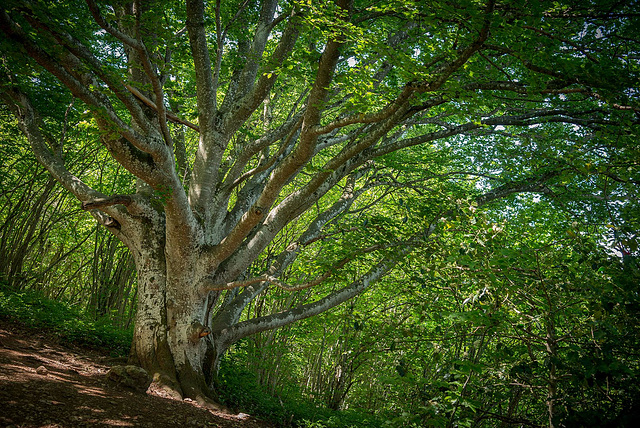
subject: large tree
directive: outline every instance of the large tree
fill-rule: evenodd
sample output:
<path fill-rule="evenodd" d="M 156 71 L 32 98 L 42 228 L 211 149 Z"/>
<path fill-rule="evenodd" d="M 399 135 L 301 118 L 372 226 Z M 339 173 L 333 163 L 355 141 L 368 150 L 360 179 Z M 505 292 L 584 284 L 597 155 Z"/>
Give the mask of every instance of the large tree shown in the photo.
<path fill-rule="evenodd" d="M 179 396 L 209 401 L 219 359 L 232 344 L 247 336 L 324 312 L 362 293 L 418 247 L 432 248 L 443 219 L 458 215 L 463 204 L 472 209 L 519 192 L 538 192 L 549 197 L 566 196 L 571 176 L 605 176 L 617 183 L 630 183 L 628 142 L 638 122 L 638 13 L 629 2 L 409 1 L 378 2 L 338 0 L 334 3 L 290 0 L 238 1 L 78 1 L 47 2 L 7 0 L 0 13 L 2 57 L 2 99 L 18 120 L 35 156 L 94 218 L 128 247 L 136 263 L 139 290 L 132 358 Z M 64 138 L 70 115 L 98 128 L 96 135 L 113 160 L 129 172 L 129 193 L 110 194 L 91 186 L 64 163 L 66 154 L 76 149 Z M 313 287 L 314 299 L 282 311 L 251 318 L 246 308 L 263 293 L 282 289 L 292 292 Z M 387 219 L 365 219 L 362 213 L 399 188 L 424 201 L 408 209 L 400 199 L 398 222 L 408 226 L 395 236 Z M 436 178 L 457 187 L 448 194 L 424 184 Z M 286 280 L 287 272 L 295 265 L 307 264 L 306 273 Z M 611 195 L 589 180 L 593 195 L 606 199 Z M 603 168 L 587 166 L 588 159 L 607 158 Z M 319 251 L 327 240 L 342 251 Z"/>

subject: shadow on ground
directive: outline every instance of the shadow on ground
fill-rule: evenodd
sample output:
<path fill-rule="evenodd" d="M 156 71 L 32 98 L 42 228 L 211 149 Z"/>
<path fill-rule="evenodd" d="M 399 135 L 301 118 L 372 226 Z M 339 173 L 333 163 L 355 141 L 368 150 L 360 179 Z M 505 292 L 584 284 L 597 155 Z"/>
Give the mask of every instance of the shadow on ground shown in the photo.
<path fill-rule="evenodd" d="M 162 396 L 162 391 L 153 385 L 146 394 L 136 393 L 114 387 L 104 379 L 109 366 L 109 359 L 96 352 L 65 347 L 41 334 L 16 326 L 7 324 L 0 320 L 0 427 L 155 427 L 230 427 L 263 428 L 272 426 L 244 414 L 230 415 L 215 412 L 202 408 L 194 402 L 173 400 Z"/>

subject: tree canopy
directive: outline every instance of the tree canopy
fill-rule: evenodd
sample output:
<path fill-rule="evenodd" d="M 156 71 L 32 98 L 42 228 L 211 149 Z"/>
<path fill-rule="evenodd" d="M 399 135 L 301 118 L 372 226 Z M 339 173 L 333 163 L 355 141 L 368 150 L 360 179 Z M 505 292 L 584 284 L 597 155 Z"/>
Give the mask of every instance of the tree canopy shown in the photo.
<path fill-rule="evenodd" d="M 544 285 L 560 266 L 580 252 L 567 251 L 585 240 L 618 256 L 637 254 L 640 15 L 634 2 L 606 1 L 390 1 L 171 1 L 8 1 L 1 10 L 2 99 L 17 121 L 38 161 L 94 218 L 129 249 L 136 265 L 138 289 L 134 358 L 178 395 L 210 401 L 220 358 L 237 340 L 317 315 L 357 297 L 384 278 L 385 291 L 403 296 L 410 285 L 436 286 L 449 268 L 467 272 L 472 295 L 451 297 L 472 303 L 492 296 L 497 314 L 501 297 L 490 292 L 498 278 L 508 278 L 505 305 L 529 305 L 546 323 L 547 336 L 529 336 L 554 352 L 556 313 L 553 294 L 546 285 L 521 293 L 529 277 Z M 255 308 L 267 295 L 290 296 L 267 312 Z M 553 402 L 558 374 L 548 376 L 549 425 L 554 416 Z M 100 155 L 87 165 L 87 149 Z M 425 303 L 424 311 L 439 311 Z"/>

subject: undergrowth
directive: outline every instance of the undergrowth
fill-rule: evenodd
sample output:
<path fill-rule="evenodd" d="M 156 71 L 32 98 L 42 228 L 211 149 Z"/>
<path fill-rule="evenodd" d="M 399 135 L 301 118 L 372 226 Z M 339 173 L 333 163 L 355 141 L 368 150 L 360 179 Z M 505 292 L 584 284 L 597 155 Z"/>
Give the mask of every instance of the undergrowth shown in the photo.
<path fill-rule="evenodd" d="M 284 391 L 277 397 L 270 394 L 265 389 L 258 381 L 255 374 L 246 368 L 240 355 L 229 355 L 222 361 L 218 378 L 218 388 L 221 400 L 228 406 L 242 409 L 254 416 L 287 427 L 314 428 L 372 428 L 385 426 L 383 421 L 368 413 L 350 409 L 338 411 L 325 408 L 302 398 L 295 392 L 295 387 L 289 392 Z"/>
<path fill-rule="evenodd" d="M 4 283 L 0 281 L 0 319 L 15 321 L 28 327 L 42 330 L 57 337 L 63 342 L 107 350 L 113 356 L 123 356 L 128 354 L 132 339 L 132 329 L 124 330 L 114 327 L 110 320 L 106 318 L 95 320 L 67 303 L 49 299 L 37 291 L 16 291 L 11 289 Z"/>

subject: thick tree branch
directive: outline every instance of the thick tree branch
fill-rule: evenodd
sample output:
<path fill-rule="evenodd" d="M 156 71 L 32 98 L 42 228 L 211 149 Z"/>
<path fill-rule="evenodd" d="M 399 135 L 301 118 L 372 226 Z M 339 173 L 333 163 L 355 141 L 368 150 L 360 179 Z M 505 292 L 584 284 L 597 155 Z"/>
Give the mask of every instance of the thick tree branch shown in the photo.
<path fill-rule="evenodd" d="M 258 199 L 254 205 L 242 218 L 234 228 L 218 246 L 214 248 L 211 258 L 223 261 L 239 247 L 244 239 L 255 226 L 263 219 L 266 212 L 273 204 L 282 188 L 293 174 L 313 156 L 316 143 L 318 136 L 310 130 L 319 123 L 324 102 L 327 96 L 329 87 L 339 55 L 339 48 L 343 43 L 342 39 L 336 38 L 329 40 L 321 57 L 315 81 L 309 97 L 309 104 L 303 118 L 300 141 L 297 147 L 276 167 Z M 347 3 L 343 0 L 338 0 L 339 6 L 343 9 L 347 9 Z"/>
<path fill-rule="evenodd" d="M 267 272 L 271 276 L 278 277 L 294 262 L 303 247 L 311 243 L 320 236 L 325 225 L 348 210 L 359 196 L 363 193 L 365 189 L 355 190 L 355 184 L 358 178 L 364 174 L 364 170 L 350 175 L 340 198 L 329 208 L 317 215 L 304 232 L 282 252 L 278 256 Z M 242 311 L 248 303 L 264 290 L 266 283 L 258 287 L 248 287 L 224 309 L 223 313 L 219 315 L 219 320 L 224 320 L 228 323 L 236 322 Z M 237 277 L 248 267 L 245 251 L 239 251 L 224 263 L 226 268 L 213 278 L 212 282 L 228 282 Z"/>
<path fill-rule="evenodd" d="M 286 150 L 289 146 L 296 132 L 303 122 L 301 117 L 294 125 L 287 136 L 283 141 L 279 150 L 268 160 L 263 164 L 244 173 L 239 177 L 233 181 L 230 185 L 229 191 L 241 184 L 245 180 L 250 177 L 259 173 L 267 170 L 274 166 L 277 160 L 284 154 Z"/>
<path fill-rule="evenodd" d="M 124 89 L 124 85 L 118 80 L 105 71 L 103 65 L 86 46 L 69 34 L 61 30 L 54 31 L 51 27 L 50 23 L 46 23 L 39 20 L 28 14 L 25 17 L 34 27 L 44 31 L 51 36 L 61 45 L 67 48 L 72 55 L 68 55 L 64 62 L 66 71 L 75 76 L 85 84 L 89 83 L 97 87 L 101 86 L 97 79 L 90 73 L 82 73 L 81 70 L 87 65 L 91 72 L 106 84 L 126 107 L 142 129 L 148 134 L 152 132 L 152 126 L 145 116 L 142 110 L 133 97 Z"/>
<path fill-rule="evenodd" d="M 146 105 L 152 108 L 157 111 L 157 105 L 134 87 L 127 84 L 123 85 L 136 97 Z M 200 133 L 200 128 L 196 125 L 186 120 L 179 118 L 176 114 L 172 112 L 167 110 L 165 112 L 166 116 L 170 121 L 184 125 Z"/>
<path fill-rule="evenodd" d="M 253 259 L 291 219 L 295 218 L 311 206 L 341 180 L 357 167 L 365 163 L 370 158 L 366 156 L 358 156 L 363 150 L 375 143 L 392 127 L 393 118 L 389 118 L 386 124 L 382 124 L 375 130 L 365 134 L 363 141 L 345 148 L 340 154 L 335 157 L 303 187 L 294 191 L 282 200 L 283 201 L 273 208 L 262 224 L 243 247 L 239 249 L 238 256 Z M 395 114 L 402 115 L 404 111 Z M 348 154 L 354 151 L 353 156 Z"/>
<path fill-rule="evenodd" d="M 97 191 L 69 172 L 61 158 L 49 150 L 45 138 L 40 129 L 42 125 L 41 120 L 25 94 L 14 88 L 0 93 L 0 97 L 10 109 L 18 120 L 18 124 L 29 142 L 36 158 L 62 186 L 80 200 L 97 199 L 105 198 L 103 194 Z M 130 218 L 120 210 L 105 206 L 105 214 L 95 212 L 91 213 L 100 223 L 108 227 L 119 228 L 121 223 L 130 224 Z"/>
<path fill-rule="evenodd" d="M 215 99 L 216 101 L 216 90 L 211 72 L 211 63 L 204 25 L 204 2 L 201 0 L 186 0 L 187 22 L 187 27 L 189 38 L 191 51 L 194 63 L 197 93 L 197 98 L 199 117 L 199 124 L 201 128 L 208 132 L 212 129 L 216 110 Z"/>
<path fill-rule="evenodd" d="M 148 153 L 156 154 L 160 151 L 155 140 L 143 137 L 136 132 L 118 116 L 108 99 L 98 91 L 88 89 L 84 83 L 80 81 L 54 58 L 30 40 L 24 33 L 11 19 L 3 9 L 0 13 L 0 29 L 16 42 L 23 46 L 32 58 L 61 81 L 71 91 L 73 95 L 79 98 L 94 110 L 97 119 L 105 125 L 104 132 L 112 132 L 115 124 L 116 130 L 138 149 Z M 120 151 L 129 150 L 125 147 L 119 147 Z M 117 145 L 113 145 L 113 149 L 118 149 Z"/>
<path fill-rule="evenodd" d="M 261 69 L 262 73 L 255 84 L 252 83 L 251 88 L 237 103 L 234 107 L 234 113 L 230 115 L 224 127 L 230 130 L 237 130 L 257 108 L 262 102 L 271 90 L 279 76 L 277 69 L 281 67 L 286 59 L 292 51 L 294 47 L 299 34 L 298 27 L 296 20 L 296 15 L 294 13 L 289 19 L 289 24 L 283 33 L 277 46 L 274 52 Z"/>
<path fill-rule="evenodd" d="M 326 311 L 362 293 L 394 267 L 402 257 L 410 253 L 415 245 L 408 244 L 401 247 L 396 256 L 392 258 L 385 258 L 374 266 L 358 280 L 339 290 L 328 295 L 313 303 L 302 305 L 292 309 L 278 313 L 260 317 L 238 323 L 231 327 L 224 328 L 216 331 L 214 326 L 213 333 L 224 343 L 232 343 L 242 338 L 264 331 L 282 327 L 298 320 L 310 317 Z M 426 240 L 436 228 L 430 226 L 427 231 L 421 234 Z"/>
<path fill-rule="evenodd" d="M 82 202 L 81 207 L 84 211 L 95 209 L 103 209 L 103 208 L 115 205 L 121 205 L 128 206 L 134 202 L 133 198 L 129 195 L 114 195 L 108 197 L 102 198 L 98 198 Z"/>
<path fill-rule="evenodd" d="M 255 80 L 264 51 L 272 29 L 272 24 L 276 10 L 277 0 L 267 0 L 261 3 L 261 9 L 259 18 L 251 45 L 246 55 L 246 59 L 243 69 L 235 72 L 224 100 L 221 110 L 226 111 L 232 111 L 238 100 L 243 98 L 251 91 L 255 84 Z"/>

